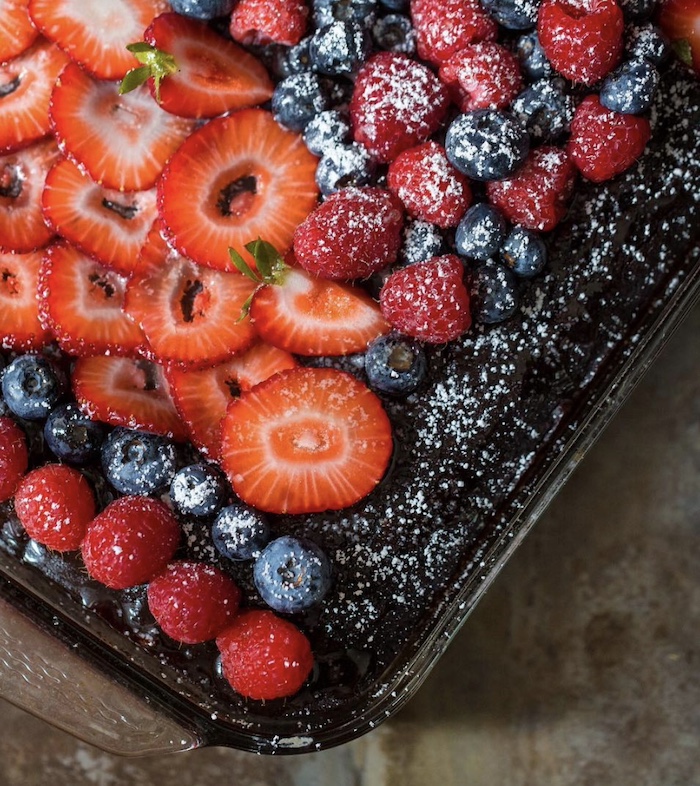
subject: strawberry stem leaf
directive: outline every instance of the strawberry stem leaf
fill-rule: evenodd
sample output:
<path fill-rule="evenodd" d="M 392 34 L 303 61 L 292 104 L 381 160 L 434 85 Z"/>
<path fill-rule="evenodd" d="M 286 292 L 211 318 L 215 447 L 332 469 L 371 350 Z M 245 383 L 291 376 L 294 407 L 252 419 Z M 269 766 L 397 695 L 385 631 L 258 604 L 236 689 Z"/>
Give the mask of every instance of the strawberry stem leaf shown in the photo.
<path fill-rule="evenodd" d="M 126 47 L 143 66 L 129 70 L 120 84 L 119 93 L 123 94 L 134 90 L 150 78 L 154 80 L 154 89 L 156 101 L 160 104 L 160 86 L 163 79 L 177 71 L 178 67 L 173 56 L 145 42 L 134 42 Z"/>
<path fill-rule="evenodd" d="M 124 77 L 119 88 L 119 93 L 122 94 L 130 92 L 134 90 L 146 82 L 151 75 L 151 70 L 147 65 L 129 70 Z"/>
<path fill-rule="evenodd" d="M 692 66 L 692 51 L 690 43 L 687 39 L 679 39 L 672 42 L 672 47 L 676 55 L 680 61 L 689 66 Z"/>
<path fill-rule="evenodd" d="M 243 258 L 238 251 L 231 247 L 229 247 L 228 252 L 231 260 L 238 271 L 253 281 L 257 284 L 262 284 L 264 281 L 259 272 L 253 270 Z"/>

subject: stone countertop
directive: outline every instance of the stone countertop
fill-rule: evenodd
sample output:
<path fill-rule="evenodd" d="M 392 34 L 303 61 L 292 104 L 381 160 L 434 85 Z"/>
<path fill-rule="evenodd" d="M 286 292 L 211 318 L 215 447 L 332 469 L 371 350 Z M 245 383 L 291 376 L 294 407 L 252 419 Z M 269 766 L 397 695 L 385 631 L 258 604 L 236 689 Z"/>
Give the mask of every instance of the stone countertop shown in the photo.
<path fill-rule="evenodd" d="M 483 786 L 540 786 L 698 786 L 700 782 L 700 365 L 698 359 L 700 308 L 698 304 L 621 411 L 493 585 L 416 697 L 401 713 L 372 734 L 340 748 L 308 756 L 274 759 L 219 748 L 143 759 L 120 759 L 84 744 L 0 701 L 0 786 L 181 784 L 256 786 L 417 786 L 427 784 Z"/>

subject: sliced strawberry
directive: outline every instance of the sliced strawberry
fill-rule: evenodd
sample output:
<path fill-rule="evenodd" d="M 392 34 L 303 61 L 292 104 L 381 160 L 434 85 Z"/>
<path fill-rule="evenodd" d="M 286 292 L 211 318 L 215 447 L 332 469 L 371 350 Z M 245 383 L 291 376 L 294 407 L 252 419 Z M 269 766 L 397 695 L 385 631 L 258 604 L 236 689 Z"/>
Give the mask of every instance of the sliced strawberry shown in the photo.
<path fill-rule="evenodd" d="M 42 252 L 32 252 L 27 254 L 10 254 L 0 253 L 0 346 L 5 349 L 24 350 L 40 349 L 54 337 L 42 326 L 39 318 L 37 294 L 39 273 L 42 257 Z"/>
<path fill-rule="evenodd" d="M 230 404 L 222 425 L 222 465 L 237 494 L 247 503 L 261 510 L 274 513 L 306 513 L 340 509 L 353 504 L 371 492 L 384 475 L 392 453 L 391 426 L 379 400 L 364 384 L 350 374 L 337 370 L 298 367 L 278 374 L 255 387 Z"/>
<path fill-rule="evenodd" d="M 122 310 L 126 285 L 126 279 L 65 242 L 56 242 L 45 251 L 38 290 L 42 320 L 53 330 L 61 348 L 67 353 L 81 356 L 101 354 L 133 354 L 145 344 L 145 338 L 142 331 Z"/>
<path fill-rule="evenodd" d="M 311 211 L 316 204 L 318 190 L 315 181 L 316 158 L 309 152 L 299 136 L 280 127 L 269 112 L 258 109 L 245 109 L 226 117 L 215 119 L 193 133 L 173 156 L 165 168 L 159 183 L 159 209 L 172 241 L 181 253 L 202 265 L 228 271 L 234 267 L 227 250 L 230 245 L 250 260 L 245 244 L 261 236 L 282 252 L 290 247 L 295 228 Z"/>
<path fill-rule="evenodd" d="M 19 56 L 0 67 L 0 151 L 16 150 L 50 133 L 48 110 L 52 87 L 56 78 L 67 61 L 66 56 L 49 42 L 40 38 L 36 43 Z"/>
<path fill-rule="evenodd" d="M 32 44 L 38 35 L 38 31 L 29 16 L 27 8 L 29 0 L 3 0 L 0 18 L 0 63 L 5 62 L 21 54 Z"/>
<path fill-rule="evenodd" d="M 217 34 L 205 23 L 173 13 L 165 13 L 155 18 L 144 34 L 144 39 L 159 50 L 166 52 L 174 57 L 178 70 L 163 81 L 160 87 L 160 104 L 167 112 L 186 117 L 212 117 L 234 110 L 259 105 L 272 96 L 273 84 L 262 63 L 239 46 Z"/>
<path fill-rule="evenodd" d="M 215 458 L 219 456 L 221 423 L 230 401 L 246 390 L 279 372 L 297 366 L 296 361 L 289 353 L 263 343 L 258 343 L 241 355 L 217 366 L 200 370 L 186 370 L 168 366 L 166 373 L 175 404 L 189 430 L 190 437 L 194 444 L 210 457 Z"/>
<path fill-rule="evenodd" d="M 151 98 L 147 88 L 142 87 L 125 95 L 119 95 L 117 83 L 95 80 L 74 63 L 70 63 L 59 75 L 51 95 L 50 110 L 51 122 L 63 152 L 85 170 L 95 182 L 106 188 L 131 191 L 142 191 L 153 187 L 165 163 L 191 131 L 194 122 L 162 112 Z"/>
<path fill-rule="evenodd" d="M 700 74 L 700 4 L 695 0 L 666 0 L 661 4 L 659 16 L 659 24 L 671 41 L 680 59 Z"/>
<path fill-rule="evenodd" d="M 145 28 L 155 16 L 169 7 L 165 0 L 100 0 L 94 3 L 74 2 L 67 0 L 29 0 L 29 12 L 35 24 L 43 34 L 68 54 L 70 58 L 101 79 L 119 79 L 136 64 L 133 57 L 126 49 L 127 44 L 141 39 Z"/>
<path fill-rule="evenodd" d="M 44 246 L 54 234 L 46 224 L 41 208 L 41 194 L 48 171 L 60 155 L 54 140 L 43 140 L 16 152 L 0 157 L 0 251 L 28 252 Z"/>
<path fill-rule="evenodd" d="M 162 367 L 147 360 L 104 355 L 77 359 L 72 376 L 73 393 L 82 410 L 91 418 L 114 425 L 151 432 L 179 440 L 187 439 L 186 429 L 174 406 Z"/>
<path fill-rule="evenodd" d="M 185 366 L 200 367 L 211 366 L 247 349 L 255 340 L 255 332 L 248 318 L 239 319 L 244 305 L 254 290 L 254 283 L 236 273 L 226 273 L 199 266 L 171 249 L 158 233 L 157 226 L 149 236 L 148 261 L 142 258 L 141 265 L 129 282 L 125 307 L 128 313 L 145 331 L 152 353 L 162 362 L 175 362 Z"/>

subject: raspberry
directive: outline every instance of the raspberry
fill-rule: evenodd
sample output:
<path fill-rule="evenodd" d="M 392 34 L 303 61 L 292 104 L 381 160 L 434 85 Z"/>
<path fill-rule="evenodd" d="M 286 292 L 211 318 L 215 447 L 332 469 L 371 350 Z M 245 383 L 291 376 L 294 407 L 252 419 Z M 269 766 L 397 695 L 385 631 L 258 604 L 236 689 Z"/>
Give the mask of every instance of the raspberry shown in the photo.
<path fill-rule="evenodd" d="M 177 561 L 169 564 L 163 572 L 149 583 L 147 590 L 149 608 L 164 633 L 176 641 L 189 644 L 197 644 L 213 639 L 227 627 L 238 610 L 241 592 L 233 579 L 214 566 L 190 561 Z"/>
<path fill-rule="evenodd" d="M 490 42 L 482 42 L 468 46 L 454 54 L 442 66 L 439 73 L 440 79 L 452 89 L 455 101 L 463 112 L 484 108 L 501 109 L 507 107 L 518 94 L 523 86 L 518 59 L 503 46 Z"/>
<path fill-rule="evenodd" d="M 624 24 L 622 11 L 614 0 L 543 0 L 538 17 L 538 29 L 539 39 L 546 56 L 560 73 L 575 82 L 591 85 L 600 79 L 616 66 L 622 56 Z"/>
<path fill-rule="evenodd" d="M 418 218 L 444 228 L 457 225 L 471 202 L 471 193 L 467 178 L 448 161 L 444 148 L 436 142 L 430 141 L 401 153 L 389 166 L 387 181 L 390 190 L 399 197 L 411 217 Z"/>
<path fill-rule="evenodd" d="M 0 502 L 4 502 L 12 497 L 18 485 L 28 466 L 28 452 L 24 433 L 10 417 L 0 417 Z"/>
<path fill-rule="evenodd" d="M 400 246 L 403 223 L 403 210 L 400 200 L 387 189 L 369 188 L 347 188 L 333 194 L 310 214 L 296 230 L 294 236 L 294 253 L 299 264 L 312 274 L 325 278 L 344 280 L 364 278 L 394 262 Z"/>
<path fill-rule="evenodd" d="M 230 626 L 217 638 L 216 642 L 221 654 L 222 673 L 235 691 L 248 698 L 260 700 L 267 700 L 291 696 L 299 690 L 307 678 L 313 666 L 313 657 L 310 645 L 304 634 L 291 623 L 266 610 L 248 610 L 237 615 Z"/>
<path fill-rule="evenodd" d="M 235 41 L 247 45 L 265 45 L 273 43 L 291 46 L 298 44 L 306 32 L 309 9 L 303 0 L 240 0 L 232 12 L 230 24 L 230 34 Z"/>
<path fill-rule="evenodd" d="M 23 478 L 15 494 L 15 509 L 20 522 L 30 537 L 51 549 L 58 551 L 68 551 L 78 549 L 95 514 L 95 499 L 91 488 L 85 477 L 77 470 L 61 464 L 47 464 L 32 471 Z"/>
<path fill-rule="evenodd" d="M 448 90 L 431 70 L 405 55 L 388 52 L 380 52 L 368 60 L 358 73 L 350 105 L 355 140 L 363 144 L 371 154 L 381 162 L 389 162 L 404 150 L 426 140 L 440 126 L 449 106 Z"/>
<path fill-rule="evenodd" d="M 445 255 L 395 271 L 387 280 L 380 294 L 380 305 L 385 318 L 401 333 L 426 342 L 438 344 L 453 340 L 463 334 L 471 325 L 470 303 L 468 293 L 463 281 L 463 266 L 456 255 Z"/>
<path fill-rule="evenodd" d="M 523 165 L 515 174 L 502 180 L 487 183 L 487 194 L 490 202 L 498 208 L 511 222 L 532 230 L 548 231 L 554 228 L 565 215 L 569 199 L 573 192 L 576 170 L 564 150 L 553 146 L 543 146 L 532 151 Z"/>
<path fill-rule="evenodd" d="M 180 539 L 180 527 L 174 516 L 162 502 L 150 498 L 134 496 L 124 496 L 112 502 L 90 523 L 82 545 L 83 559 L 89 574 L 95 579 L 113 589 L 124 589 L 149 581 L 162 572 L 174 554 Z"/>
<path fill-rule="evenodd" d="M 495 40 L 498 33 L 498 25 L 483 8 L 478 0 L 414 0 L 411 4 L 411 14 L 416 34 L 417 51 L 421 58 L 440 65 L 458 51 L 471 43 L 487 40 Z"/>
<path fill-rule="evenodd" d="M 605 181 L 625 171 L 642 154 L 651 134 L 649 121 L 643 117 L 618 113 L 605 109 L 600 103 L 598 96 L 592 95 L 585 98 L 578 107 L 571 125 L 571 135 L 567 149 L 571 160 L 586 178 L 597 183 Z"/>

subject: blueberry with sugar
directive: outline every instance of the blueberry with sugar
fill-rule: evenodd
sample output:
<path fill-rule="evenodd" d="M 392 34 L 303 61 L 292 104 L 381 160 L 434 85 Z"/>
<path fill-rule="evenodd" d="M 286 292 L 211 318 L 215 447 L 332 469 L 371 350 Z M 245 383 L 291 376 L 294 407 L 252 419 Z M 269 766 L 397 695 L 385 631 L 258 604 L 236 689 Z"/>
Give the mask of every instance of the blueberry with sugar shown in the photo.
<path fill-rule="evenodd" d="M 522 278 L 531 278 L 542 272 L 547 262 L 547 250 L 545 242 L 539 234 L 531 230 L 517 226 L 510 231 L 501 248 L 501 259 L 516 275 Z"/>
<path fill-rule="evenodd" d="M 657 4 L 657 0 L 619 0 L 620 7 L 624 15 L 627 20 L 638 19 L 645 19 L 650 17 L 653 13 Z"/>
<path fill-rule="evenodd" d="M 335 21 L 318 29 L 313 35 L 310 43 L 309 51 L 312 67 L 320 73 L 331 76 L 349 76 L 357 72 L 362 64 L 366 60 L 371 48 L 371 40 L 364 27 L 354 20 Z"/>
<path fill-rule="evenodd" d="M 389 14 L 377 19 L 372 28 L 372 38 L 376 47 L 382 50 L 414 56 L 416 51 L 416 35 L 410 18 L 402 14 Z"/>
<path fill-rule="evenodd" d="M 331 567 L 327 556 L 321 548 L 308 539 L 289 536 L 282 536 L 270 542 L 255 561 L 253 572 L 255 586 L 264 602 L 274 610 L 283 613 L 297 613 L 317 605 L 324 598 L 331 586 Z"/>
<path fill-rule="evenodd" d="M 370 185 L 375 181 L 376 165 L 374 160 L 364 146 L 355 142 L 345 145 L 339 145 L 327 150 L 319 162 L 316 172 L 316 182 L 322 194 L 327 196 L 343 188 L 354 186 L 358 187 Z"/>
<path fill-rule="evenodd" d="M 521 69 L 524 77 L 530 81 L 533 81 L 553 75 L 553 69 L 541 45 L 538 35 L 536 31 L 532 31 L 523 35 L 517 40 L 515 53 L 520 63 Z"/>
<path fill-rule="evenodd" d="M 331 109 L 318 113 L 307 125 L 303 133 L 303 139 L 309 151 L 318 156 L 322 156 L 327 152 L 336 147 L 344 144 L 350 139 L 351 127 L 347 113 L 337 109 Z"/>
<path fill-rule="evenodd" d="M 319 75 L 309 72 L 304 72 L 293 74 L 280 81 L 275 88 L 271 100 L 271 106 L 274 117 L 282 125 L 291 130 L 299 132 L 303 131 L 308 123 L 319 113 L 331 108 L 331 104 L 326 83 Z"/>
<path fill-rule="evenodd" d="M 664 64 L 670 56 L 671 52 L 670 40 L 660 28 L 650 23 L 639 25 L 629 25 L 625 44 L 625 48 L 629 59 L 645 59 L 657 66 Z"/>
<path fill-rule="evenodd" d="M 202 20 L 211 20 L 231 13 L 235 4 L 235 0 L 169 0 L 172 10 L 183 15 Z"/>
<path fill-rule="evenodd" d="M 353 21 L 366 27 L 370 27 L 374 20 L 377 9 L 377 0 L 313 0 L 312 12 L 314 23 L 317 29 L 336 21 Z"/>
<path fill-rule="evenodd" d="M 496 255 L 505 239 L 507 230 L 507 225 L 505 219 L 497 208 L 487 203 L 476 203 L 469 208 L 460 222 L 455 233 L 455 244 L 458 252 L 462 255 L 469 258 L 484 261 Z"/>
<path fill-rule="evenodd" d="M 2 373 L 2 394 L 7 407 L 15 416 L 28 420 L 44 420 L 59 402 L 66 392 L 67 382 L 62 371 L 44 355 L 26 354 L 17 357 L 8 364 Z"/>
<path fill-rule="evenodd" d="M 263 514 L 239 501 L 221 509 L 213 523 L 211 529 L 212 540 L 216 549 L 224 558 L 234 561 L 244 561 L 257 558 L 270 539 L 270 529 L 267 521 Z"/>
<path fill-rule="evenodd" d="M 293 75 L 313 70 L 309 53 L 311 38 L 310 34 L 304 38 L 297 44 L 293 46 L 274 44 L 269 46 L 264 50 L 265 60 L 272 72 L 280 79 Z"/>
<path fill-rule="evenodd" d="M 427 375 L 427 359 L 424 347 L 418 342 L 397 332 L 376 338 L 368 345 L 365 355 L 365 369 L 369 386 L 377 391 L 396 396 L 406 396 L 416 391 Z"/>
<path fill-rule="evenodd" d="M 496 260 L 490 259 L 477 267 L 472 277 L 471 284 L 471 298 L 472 316 L 476 322 L 483 324 L 494 324 L 502 322 L 511 317 L 517 309 L 519 302 L 517 280 L 512 271 Z"/>
<path fill-rule="evenodd" d="M 225 503 L 229 495 L 229 490 L 225 479 L 220 470 L 212 464 L 198 463 L 183 467 L 175 473 L 170 484 L 170 499 L 176 510 L 185 516 L 189 515 L 199 518 L 210 516 L 217 512 Z"/>
<path fill-rule="evenodd" d="M 604 79 L 600 88 L 599 98 L 601 105 L 612 111 L 627 114 L 642 114 L 650 108 L 659 82 L 659 73 L 655 66 L 650 61 L 643 59 L 637 59 L 624 62 Z"/>
<path fill-rule="evenodd" d="M 103 423 L 93 420 L 82 412 L 76 403 L 71 402 L 55 407 L 49 415 L 44 425 L 44 438 L 47 446 L 58 459 L 67 463 L 80 466 L 89 462 L 97 457 L 107 432 L 107 428 Z"/>
<path fill-rule="evenodd" d="M 409 0 L 379 0 L 379 5 L 388 10 L 394 12 L 404 12 L 408 10 L 410 5 Z"/>
<path fill-rule="evenodd" d="M 536 25 L 540 1 L 536 0 L 481 0 L 481 4 L 497 22 L 505 28 L 511 30 L 528 30 Z"/>
<path fill-rule="evenodd" d="M 398 263 L 402 266 L 423 262 L 441 254 L 443 250 L 444 240 L 442 233 L 437 225 L 417 219 L 405 221 L 402 236 L 402 242 L 399 250 Z"/>
<path fill-rule="evenodd" d="M 573 97 L 567 94 L 564 80 L 556 78 L 554 79 L 542 79 L 525 88 L 514 100 L 511 107 L 513 112 L 524 124 L 531 137 L 538 141 L 550 141 L 556 139 L 568 130 L 575 113 L 575 103 Z"/>
<path fill-rule="evenodd" d="M 167 438 L 153 434 L 117 426 L 106 438 L 101 449 L 101 463 L 104 474 L 109 483 L 122 494 L 147 496 L 160 492 L 168 487 L 177 469 L 177 453 L 174 443 Z"/>

